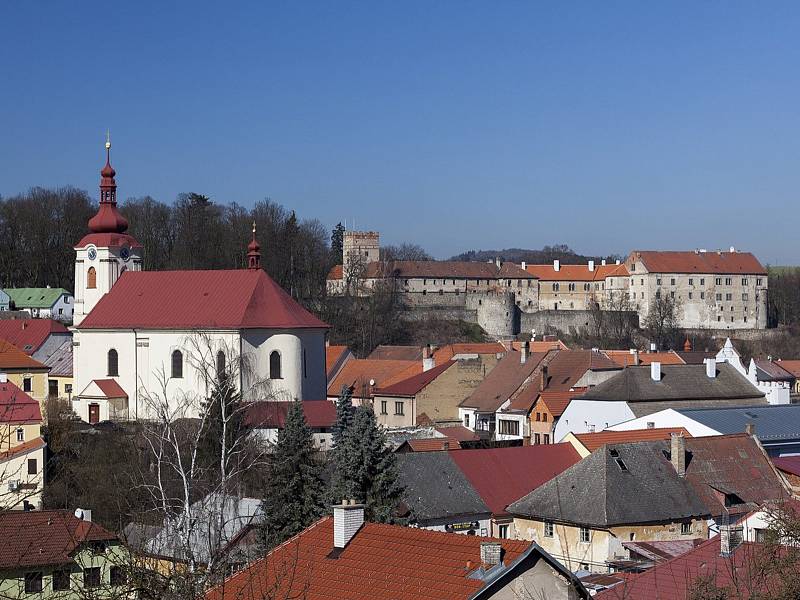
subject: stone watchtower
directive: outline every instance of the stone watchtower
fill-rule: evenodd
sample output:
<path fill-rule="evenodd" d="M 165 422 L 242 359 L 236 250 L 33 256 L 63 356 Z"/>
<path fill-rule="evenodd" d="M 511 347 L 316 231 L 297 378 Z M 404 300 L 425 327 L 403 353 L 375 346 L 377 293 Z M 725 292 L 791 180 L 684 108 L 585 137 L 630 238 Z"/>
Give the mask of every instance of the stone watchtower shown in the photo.
<path fill-rule="evenodd" d="M 367 263 L 379 261 L 380 256 L 379 233 L 373 232 L 345 231 L 344 235 L 343 244 L 343 268 L 345 279 L 353 266 L 366 266 Z"/>

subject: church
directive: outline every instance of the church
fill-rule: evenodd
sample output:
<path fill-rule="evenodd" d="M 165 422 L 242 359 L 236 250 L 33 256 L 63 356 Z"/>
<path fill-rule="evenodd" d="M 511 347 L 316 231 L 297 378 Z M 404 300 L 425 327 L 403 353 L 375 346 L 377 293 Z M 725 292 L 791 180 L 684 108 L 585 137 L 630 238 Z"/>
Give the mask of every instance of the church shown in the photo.
<path fill-rule="evenodd" d="M 79 393 L 73 399 L 73 411 L 90 424 L 106 420 L 152 419 L 157 406 L 167 406 L 174 416 L 197 417 L 214 384 L 208 379 L 230 372 L 245 400 L 309 400 L 326 398 L 325 343 L 328 326 L 296 302 L 260 267 L 260 249 L 254 228 L 247 255 L 248 268 L 236 270 L 185 270 L 149 272 L 143 269 L 143 246 L 127 232 L 128 222 L 117 209 L 115 173 L 110 160 L 110 142 L 106 143 L 107 162 L 101 171 L 99 212 L 88 222 L 90 232 L 76 244 L 73 343 L 75 388 Z"/>

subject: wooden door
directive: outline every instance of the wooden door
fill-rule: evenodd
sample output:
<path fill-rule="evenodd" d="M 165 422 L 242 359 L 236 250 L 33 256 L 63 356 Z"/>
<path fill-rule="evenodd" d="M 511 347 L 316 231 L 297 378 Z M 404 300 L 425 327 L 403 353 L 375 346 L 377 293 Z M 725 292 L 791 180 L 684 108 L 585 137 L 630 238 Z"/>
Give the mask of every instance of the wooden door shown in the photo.
<path fill-rule="evenodd" d="M 99 421 L 99 404 L 89 404 L 89 424 L 97 424 Z"/>

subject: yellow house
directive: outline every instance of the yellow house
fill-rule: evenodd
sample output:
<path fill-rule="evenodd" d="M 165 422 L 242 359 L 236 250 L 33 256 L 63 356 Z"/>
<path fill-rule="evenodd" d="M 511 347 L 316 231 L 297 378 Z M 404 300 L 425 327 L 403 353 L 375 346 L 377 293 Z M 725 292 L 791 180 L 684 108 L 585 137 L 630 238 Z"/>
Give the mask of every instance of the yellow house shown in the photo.
<path fill-rule="evenodd" d="M 8 381 L 12 382 L 24 392 L 39 402 L 42 409 L 48 396 L 48 376 L 49 368 L 45 365 L 29 356 L 12 344 L 5 340 L 0 340 L 0 373 L 5 373 Z"/>
<path fill-rule="evenodd" d="M 31 508 L 40 508 L 44 484 L 45 441 L 41 436 L 42 417 L 39 403 L 8 380 L 4 374 L 0 373 L 0 510 L 7 510 Z"/>
<path fill-rule="evenodd" d="M 611 561 L 629 558 L 622 542 L 675 540 L 707 537 L 706 520 L 712 515 L 686 476 L 685 448 L 681 438 L 672 447 L 666 442 L 647 442 L 603 446 L 532 492 L 509 506 L 508 510 L 514 517 L 514 530 L 517 537 L 536 542 L 571 570 L 582 569 L 598 572 L 607 572 Z M 674 462 L 664 456 L 665 447 L 674 457 Z"/>

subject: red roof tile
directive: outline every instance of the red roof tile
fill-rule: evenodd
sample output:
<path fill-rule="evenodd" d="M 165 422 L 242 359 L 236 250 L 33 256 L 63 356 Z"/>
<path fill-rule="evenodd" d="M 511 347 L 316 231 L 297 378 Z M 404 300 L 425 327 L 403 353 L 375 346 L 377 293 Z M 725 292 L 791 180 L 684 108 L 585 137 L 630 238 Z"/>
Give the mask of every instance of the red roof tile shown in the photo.
<path fill-rule="evenodd" d="M 262 270 L 241 270 L 155 271 L 125 272 L 111 289 L 80 324 L 79 329 L 130 328 L 181 329 L 312 328 L 327 328 L 328 326 L 301 306 Z"/>
<path fill-rule="evenodd" d="M 623 584 L 619 584 L 594 596 L 598 600 L 688 600 L 691 596 L 692 585 L 698 577 L 710 578 L 716 586 L 722 588 L 735 585 L 734 580 L 739 582 L 737 598 L 745 600 L 758 590 L 747 588 L 754 582 L 748 578 L 754 573 L 753 569 L 764 549 L 760 544 L 746 543 L 736 549 L 731 557 L 722 557 L 720 550 L 720 537 L 716 536 L 698 545 L 695 549 L 673 559 L 657 564 L 646 572 L 631 577 Z"/>
<path fill-rule="evenodd" d="M 420 392 L 437 378 L 456 363 L 451 360 L 436 366 L 428 370 L 388 386 L 379 388 L 375 390 L 375 394 L 391 396 L 414 396 Z"/>
<path fill-rule="evenodd" d="M 648 271 L 653 273 L 742 274 L 767 275 L 767 271 L 753 254 L 748 252 L 721 252 L 713 251 L 709 252 L 681 251 L 633 251 L 627 260 L 640 259 Z"/>
<path fill-rule="evenodd" d="M 38 423 L 42 421 L 42 417 L 39 402 L 32 398 L 17 386 L 9 381 L 5 383 L 0 383 L 0 422 L 11 423 Z"/>
<path fill-rule="evenodd" d="M 643 441 L 655 440 L 670 439 L 672 433 L 680 433 L 687 437 L 692 437 L 690 433 L 683 427 L 676 427 L 672 428 L 660 428 L 633 430 L 615 431 L 605 431 L 590 433 L 574 434 L 577 439 L 583 444 L 585 448 L 591 452 L 605 445 L 618 444 Z"/>
<path fill-rule="evenodd" d="M 366 358 L 372 360 L 422 360 L 423 354 L 423 348 L 419 346 L 401 345 L 378 345 Z"/>
<path fill-rule="evenodd" d="M 302 598 L 309 600 L 432 600 L 468 599 L 485 584 L 482 580 L 467 577 L 469 573 L 480 565 L 480 543 L 487 538 L 437 532 L 423 529 L 371 523 L 366 523 L 342 551 L 333 556 L 333 518 L 325 517 L 298 535 L 279 546 L 264 558 L 253 563 L 207 593 L 206 600 L 260 600 L 265 597 Z M 505 550 L 505 562 L 513 562 L 526 550 L 531 542 L 498 540 Z M 474 566 L 467 570 L 468 560 Z"/>
<path fill-rule="evenodd" d="M 796 377 L 800 377 L 800 360 L 794 359 L 790 360 L 781 360 L 775 361 L 780 367 Z"/>
<path fill-rule="evenodd" d="M 93 381 L 105 396 L 107 398 L 127 398 L 128 396 L 126 392 L 121 387 L 117 381 L 113 379 L 98 379 Z"/>
<path fill-rule="evenodd" d="M 443 437 L 437 438 L 412 438 L 405 441 L 398 447 L 397 451 L 402 452 L 406 447 L 415 452 L 439 451 L 460 449 L 460 445 L 459 441 L 453 438 Z"/>
<path fill-rule="evenodd" d="M 349 352 L 349 347 L 342 345 L 330 345 L 326 347 L 326 372 L 329 378 L 333 375 L 332 370 L 336 369 L 345 354 Z"/>
<path fill-rule="evenodd" d="M 675 352 L 671 350 L 662 352 L 638 352 L 639 364 L 644 365 L 648 365 L 654 362 L 659 362 L 662 364 L 686 364 L 683 358 Z M 617 364 L 621 366 L 629 366 L 635 364 L 635 355 L 626 350 L 603 350 L 602 352 L 610 359 Z"/>
<path fill-rule="evenodd" d="M 422 372 L 422 361 L 384 360 L 362 359 L 349 360 L 336 377 L 328 385 L 328 396 L 338 396 L 343 385 L 354 388 L 354 396 L 359 397 L 366 392 L 366 396 L 371 396 L 375 388 L 386 387 L 392 384 Z M 374 386 L 369 385 L 370 380 L 374 380 Z"/>
<path fill-rule="evenodd" d="M 35 353 L 51 334 L 68 334 L 69 330 L 60 322 L 48 319 L 0 319 L 0 338 L 4 339 L 29 354 Z"/>
<path fill-rule="evenodd" d="M 776 468 L 782 471 L 798 476 L 800 476 L 800 456 L 788 456 L 784 457 L 775 457 L 771 459 Z"/>
<path fill-rule="evenodd" d="M 449 360 L 458 355 L 476 355 L 486 354 L 490 355 L 505 354 L 506 350 L 504 346 L 498 342 L 493 342 L 489 343 L 456 343 L 447 345 L 440 348 L 436 349 L 433 355 L 437 363 Z"/>
<path fill-rule="evenodd" d="M 546 353 L 534 353 L 529 356 L 525 363 L 521 363 L 520 353 L 511 351 L 507 353 L 489 373 L 468 398 L 461 402 L 460 406 L 476 409 L 483 412 L 494 412 L 515 394 L 528 380 L 547 355 Z"/>
<path fill-rule="evenodd" d="M 4 461 L 42 448 L 46 446 L 45 440 L 41 437 L 38 437 L 13 447 L 10 450 L 0 453 L 0 461 Z"/>
<path fill-rule="evenodd" d="M 505 513 L 506 506 L 526 495 L 580 460 L 580 456 L 571 444 L 560 444 L 452 451 L 450 455 L 492 512 L 497 515 Z"/>
<path fill-rule="evenodd" d="M 45 365 L 34 359 L 17 347 L 8 341 L 0 339 L 0 371 L 7 369 L 25 369 L 48 370 Z"/>
<path fill-rule="evenodd" d="M 545 391 L 539 394 L 539 400 L 548 410 L 553 417 L 560 417 L 572 399 L 584 394 L 588 388 L 581 387 L 570 390 L 558 391 Z"/>
<path fill-rule="evenodd" d="M 71 562 L 71 554 L 83 543 L 93 541 L 115 541 L 116 536 L 96 524 L 76 518 L 70 511 L 58 510 L 40 511 L 5 511 L 0 514 L 0 539 L 4 540 L 0 548 L 0 569 L 6 570 L 20 568 L 65 564 Z"/>
<path fill-rule="evenodd" d="M 596 265 L 593 271 L 589 271 L 588 264 L 578 265 L 561 265 L 558 271 L 555 270 L 553 264 L 546 264 L 544 265 L 527 265 L 526 270 L 537 278 L 542 281 L 583 281 L 587 282 L 596 281 L 602 281 L 609 277 L 627 277 L 629 274 L 624 264 L 601 265 Z"/>
<path fill-rule="evenodd" d="M 278 401 L 259 401 L 251 404 L 246 408 L 245 423 L 251 427 L 274 428 L 280 429 L 284 427 L 287 414 L 292 402 Z M 332 427 L 336 420 L 336 406 L 334 402 L 327 400 L 302 400 L 304 416 L 308 425 L 313 428 L 319 428 Z"/>

